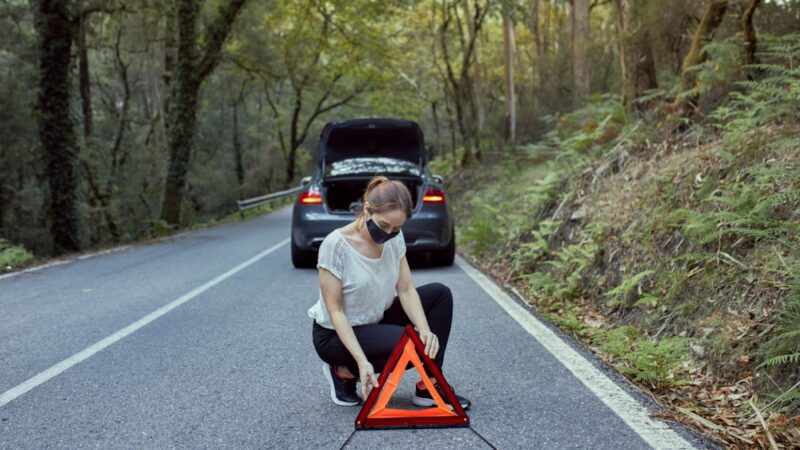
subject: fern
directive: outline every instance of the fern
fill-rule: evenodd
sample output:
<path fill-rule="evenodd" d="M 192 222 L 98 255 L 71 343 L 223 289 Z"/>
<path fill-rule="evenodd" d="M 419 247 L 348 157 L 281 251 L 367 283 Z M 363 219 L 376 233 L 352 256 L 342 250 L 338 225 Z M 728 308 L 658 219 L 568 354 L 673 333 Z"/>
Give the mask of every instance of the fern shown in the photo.
<path fill-rule="evenodd" d="M 632 326 L 622 326 L 597 338 L 602 339 L 599 343 L 602 349 L 616 358 L 625 361 L 627 365 L 619 364 L 615 365 L 621 372 L 629 374 L 639 381 L 667 387 L 682 383 L 683 380 L 676 378 L 675 374 L 690 357 L 686 351 L 686 340 L 682 338 L 675 338 L 663 339 L 656 343 L 643 336 Z"/>
<path fill-rule="evenodd" d="M 781 355 L 768 359 L 758 366 L 758 368 L 763 367 L 773 367 L 779 365 L 794 363 L 800 363 L 800 353 L 789 354 Z"/>
<path fill-rule="evenodd" d="M 729 132 L 726 138 L 731 145 L 738 142 L 754 128 L 779 118 L 797 120 L 800 102 L 800 67 L 796 66 L 800 58 L 800 45 L 796 45 L 800 38 L 800 33 L 778 37 L 766 35 L 761 37 L 764 49 L 758 55 L 766 62 L 745 66 L 745 68 L 762 74 L 761 79 L 741 81 L 736 83 L 744 92 L 732 92 L 730 104 L 717 108 L 710 116 L 717 119 Z"/>
<path fill-rule="evenodd" d="M 619 304 L 623 303 L 626 296 L 635 288 L 640 285 L 645 278 L 655 273 L 655 270 L 645 270 L 625 280 L 615 288 L 605 293 L 604 296 L 612 299 L 610 303 L 613 304 Z M 651 299 L 648 301 L 652 301 L 652 297 Z"/>

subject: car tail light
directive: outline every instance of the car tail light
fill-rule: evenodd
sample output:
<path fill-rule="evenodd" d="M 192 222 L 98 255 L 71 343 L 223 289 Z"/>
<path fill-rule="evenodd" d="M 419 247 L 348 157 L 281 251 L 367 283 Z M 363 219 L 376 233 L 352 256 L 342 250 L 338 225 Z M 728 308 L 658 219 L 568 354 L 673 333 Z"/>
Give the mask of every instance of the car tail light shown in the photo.
<path fill-rule="evenodd" d="M 423 198 L 423 203 L 445 203 L 445 198 L 444 193 L 441 189 L 429 188 L 425 192 Z"/>
<path fill-rule="evenodd" d="M 299 199 L 299 204 L 322 204 L 322 199 L 319 191 L 311 190 L 312 191 L 301 192 Z"/>

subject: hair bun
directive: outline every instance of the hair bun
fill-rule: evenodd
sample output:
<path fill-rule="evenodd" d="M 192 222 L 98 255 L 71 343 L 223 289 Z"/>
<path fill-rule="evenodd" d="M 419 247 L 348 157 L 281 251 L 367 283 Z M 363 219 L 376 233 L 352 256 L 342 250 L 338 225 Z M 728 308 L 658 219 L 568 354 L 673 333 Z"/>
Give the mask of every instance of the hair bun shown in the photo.
<path fill-rule="evenodd" d="M 373 189 L 379 185 L 390 181 L 386 176 L 379 175 L 374 177 L 373 177 L 368 184 L 365 192 L 365 196 L 369 194 Z"/>

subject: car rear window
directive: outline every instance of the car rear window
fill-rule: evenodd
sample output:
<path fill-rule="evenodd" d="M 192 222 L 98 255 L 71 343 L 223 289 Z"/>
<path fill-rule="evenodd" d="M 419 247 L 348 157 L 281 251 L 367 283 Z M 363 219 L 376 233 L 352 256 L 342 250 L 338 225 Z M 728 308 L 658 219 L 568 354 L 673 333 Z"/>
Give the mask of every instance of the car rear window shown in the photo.
<path fill-rule="evenodd" d="M 326 164 L 324 178 L 348 175 L 364 175 L 387 174 L 389 173 L 394 174 L 420 176 L 421 174 L 419 166 L 413 162 L 391 158 L 381 157 L 361 157 L 357 158 L 351 158 Z"/>

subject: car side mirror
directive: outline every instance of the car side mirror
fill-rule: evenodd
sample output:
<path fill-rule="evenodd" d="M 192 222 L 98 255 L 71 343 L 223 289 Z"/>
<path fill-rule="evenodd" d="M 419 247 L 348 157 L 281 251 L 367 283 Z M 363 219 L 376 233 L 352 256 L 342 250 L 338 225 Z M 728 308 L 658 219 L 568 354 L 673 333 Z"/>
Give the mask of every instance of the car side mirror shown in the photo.
<path fill-rule="evenodd" d="M 311 176 L 307 176 L 302 178 L 300 183 L 300 187 L 303 187 L 309 184 L 310 184 L 312 178 Z"/>
<path fill-rule="evenodd" d="M 438 175 L 432 175 L 432 179 L 438 183 L 439 184 L 443 184 L 444 182 L 444 180 L 442 176 Z"/>

